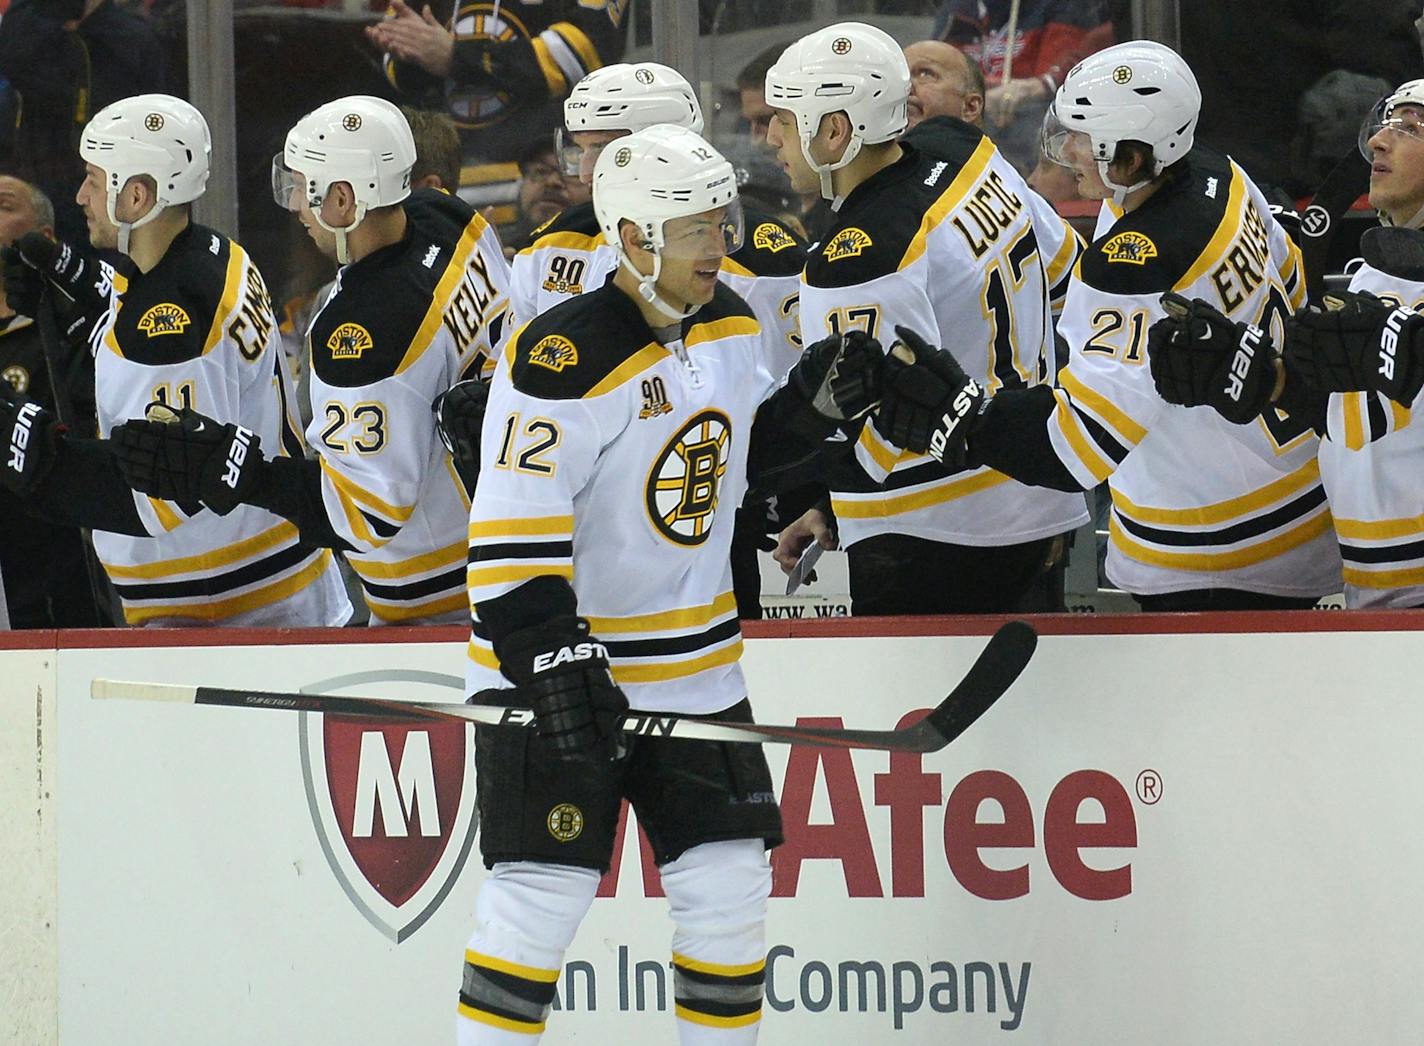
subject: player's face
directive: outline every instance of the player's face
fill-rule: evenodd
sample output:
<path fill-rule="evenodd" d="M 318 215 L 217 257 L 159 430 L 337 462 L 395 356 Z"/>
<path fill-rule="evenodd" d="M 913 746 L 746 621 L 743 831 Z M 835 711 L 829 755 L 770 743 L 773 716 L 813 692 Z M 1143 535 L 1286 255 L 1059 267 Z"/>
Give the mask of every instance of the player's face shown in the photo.
<path fill-rule="evenodd" d="M 768 128 L 773 118 L 773 111 L 766 101 L 764 89 L 753 87 L 740 89 L 740 107 L 742 118 L 749 124 L 748 135 L 752 143 L 761 144 L 768 139 Z"/>
<path fill-rule="evenodd" d="M 578 177 L 583 184 L 591 186 L 596 162 L 604 147 L 611 142 L 625 135 L 629 132 L 618 130 L 590 131 L 574 132 L 571 136 L 574 143 L 581 150 L 579 162 Z"/>
<path fill-rule="evenodd" d="M 719 208 L 692 216 L 668 220 L 664 226 L 664 245 L 662 249 L 662 263 L 657 284 L 658 292 L 668 300 L 698 306 L 706 304 L 713 298 L 722 261 L 727 253 L 727 234 L 728 208 Z"/>
<path fill-rule="evenodd" d="M 1406 104 L 1396 106 L 1386 124 L 1370 138 L 1368 143 L 1372 153 L 1369 199 L 1370 204 L 1397 222 L 1408 221 L 1424 204 L 1424 107 Z"/>
<path fill-rule="evenodd" d="M 801 195 L 820 191 L 820 177 L 808 162 L 802 148 L 795 115 L 790 110 L 774 109 L 772 118 L 768 126 L 766 141 L 769 146 L 776 150 L 776 157 L 787 174 L 794 191 Z M 816 140 L 812 140 L 812 154 L 816 155 Z"/>
<path fill-rule="evenodd" d="M 1095 200 L 1109 199 L 1113 194 L 1113 189 L 1106 184 L 1093 157 L 1090 140 L 1086 134 L 1074 131 L 1069 133 L 1061 148 L 1061 163 L 1072 172 L 1077 193 L 1082 199 Z"/>
<path fill-rule="evenodd" d="M 91 164 L 86 164 L 86 175 L 76 195 L 76 201 L 84 211 L 91 245 L 99 249 L 116 249 L 118 244 L 118 228 L 108 219 L 107 206 L 106 172 Z"/>

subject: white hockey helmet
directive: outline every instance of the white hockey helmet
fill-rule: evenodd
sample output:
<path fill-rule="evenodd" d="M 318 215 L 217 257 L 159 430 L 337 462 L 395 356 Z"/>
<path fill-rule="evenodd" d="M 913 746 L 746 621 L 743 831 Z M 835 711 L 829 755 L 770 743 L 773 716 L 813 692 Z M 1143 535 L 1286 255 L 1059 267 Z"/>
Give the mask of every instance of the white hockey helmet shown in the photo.
<path fill-rule="evenodd" d="M 899 137 L 906 129 L 911 75 L 901 46 L 883 30 L 859 22 L 844 22 L 813 32 L 790 45 L 766 74 L 764 95 L 769 106 L 794 113 L 804 156 L 820 177 L 822 197 L 834 200 L 831 173 L 851 163 L 864 145 L 887 142 Z M 851 123 L 851 139 L 841 158 L 831 164 L 819 165 L 810 153 L 810 144 L 818 132 L 824 115 L 845 111 Z"/>
<path fill-rule="evenodd" d="M 657 124 L 674 124 L 701 134 L 705 124 L 695 91 L 685 77 L 669 66 L 645 61 L 637 64 L 614 64 L 595 70 L 577 83 L 563 104 L 564 126 L 556 130 L 555 146 L 564 174 L 571 176 L 578 175 L 582 150 L 568 139 L 574 133 L 596 131 L 635 132 Z"/>
<path fill-rule="evenodd" d="M 105 171 L 107 216 L 119 229 L 118 250 L 127 254 L 130 231 L 155 219 L 166 207 L 192 202 L 204 193 L 209 173 L 212 138 L 202 113 L 186 101 L 166 94 L 147 94 L 122 99 L 103 108 L 87 124 L 80 138 L 81 159 Z M 120 222 L 116 215 L 117 196 L 131 178 L 139 176 L 152 177 L 156 187 L 156 203 L 148 212 L 133 222 Z"/>
<path fill-rule="evenodd" d="M 729 255 L 742 245 L 743 223 L 734 168 L 716 149 L 693 130 L 673 125 L 656 125 L 620 139 L 600 155 L 593 175 L 593 205 L 604 239 L 618 251 L 620 263 L 638 278 L 640 295 L 674 323 L 688 316 L 696 308 L 675 308 L 662 299 L 655 290 L 664 255 L 675 256 L 680 245 L 668 242 L 664 227 L 670 220 L 726 209 L 720 221 L 723 250 Z M 625 220 L 633 222 L 655 258 L 651 274 L 640 274 L 623 248 L 619 227 Z M 702 239 L 692 248 L 700 253 L 706 249 Z"/>
<path fill-rule="evenodd" d="M 291 210 L 300 209 L 293 201 L 298 190 L 320 226 L 336 235 L 339 262 L 347 262 L 346 237 L 361 222 L 369 209 L 398 204 L 410 194 L 410 174 L 416 160 L 414 140 L 407 119 L 394 104 L 380 98 L 357 95 L 330 101 L 300 119 L 287 135 L 283 152 L 273 158 L 273 193 L 277 203 Z M 331 186 L 342 181 L 350 185 L 356 200 L 355 221 L 343 228 L 328 226 L 321 216 L 321 207 Z"/>
<path fill-rule="evenodd" d="M 1062 149 L 1073 132 L 1084 133 L 1103 181 L 1115 190 L 1114 199 L 1120 204 L 1127 193 L 1143 186 L 1190 151 L 1201 106 L 1201 92 L 1191 68 L 1175 51 L 1157 42 L 1142 40 L 1111 46 L 1084 59 L 1067 74 L 1044 118 L 1043 150 L 1055 162 L 1066 165 Z M 1138 141 L 1153 148 L 1152 174 L 1131 186 L 1120 186 L 1109 178 L 1108 171 L 1121 141 Z"/>

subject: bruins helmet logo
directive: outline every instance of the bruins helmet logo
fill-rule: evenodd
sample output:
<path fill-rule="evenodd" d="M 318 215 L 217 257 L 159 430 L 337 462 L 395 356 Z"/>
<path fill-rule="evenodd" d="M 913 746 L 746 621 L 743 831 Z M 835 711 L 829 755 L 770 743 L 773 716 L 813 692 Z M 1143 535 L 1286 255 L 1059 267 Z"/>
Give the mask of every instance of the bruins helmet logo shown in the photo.
<path fill-rule="evenodd" d="M 650 520 L 661 535 L 678 545 L 696 546 L 705 542 L 709 536 L 718 502 L 720 483 L 726 471 L 731 443 L 731 424 L 725 414 L 715 410 L 705 410 L 693 417 L 667 444 L 654 463 L 647 481 L 645 503 Z"/>
<path fill-rule="evenodd" d="M 640 68 L 635 71 L 635 80 L 640 83 L 646 85 L 652 84 L 655 78 L 654 73 L 650 70 L 646 68 Z"/>
<path fill-rule="evenodd" d="M 528 355 L 530 363 L 559 373 L 567 367 L 576 366 L 578 362 L 578 353 L 574 344 L 569 340 L 559 335 L 550 335 L 535 344 Z"/>
<path fill-rule="evenodd" d="M 560 803 L 551 809 L 546 820 L 548 830 L 555 839 L 562 843 L 572 842 L 580 836 L 584 827 L 584 816 L 578 807 L 567 803 Z"/>
<path fill-rule="evenodd" d="M 1101 248 L 1109 263 L 1120 263 L 1143 265 L 1150 259 L 1158 256 L 1158 250 L 1152 240 L 1144 234 L 1134 231 L 1127 231 L 1110 238 Z"/>
<path fill-rule="evenodd" d="M 367 329 L 357 323 L 345 322 L 334 329 L 326 343 L 333 360 L 344 359 L 359 359 L 366 350 L 373 347 L 373 340 Z"/>
<path fill-rule="evenodd" d="M 871 237 L 861 229 L 854 227 L 848 227 L 835 234 L 823 250 L 825 257 L 832 262 L 858 256 L 873 243 Z"/>
<path fill-rule="evenodd" d="M 852 49 L 852 43 L 849 38 L 839 37 L 834 40 L 832 44 L 832 50 L 835 55 L 845 55 Z"/>
<path fill-rule="evenodd" d="M 1132 68 L 1126 65 L 1122 65 L 1115 68 L 1112 75 L 1114 83 L 1120 85 L 1124 85 L 1130 82 L 1133 76 Z"/>
<path fill-rule="evenodd" d="M 150 338 L 165 335 L 181 334 L 191 322 L 189 315 L 179 306 L 173 303 L 160 303 L 151 307 L 142 315 L 137 324 L 137 329 L 145 334 Z"/>
<path fill-rule="evenodd" d="M 150 113 L 145 117 L 144 124 L 145 128 L 151 132 L 156 132 L 162 129 L 165 123 L 164 118 L 160 113 Z"/>
<path fill-rule="evenodd" d="M 615 165 L 619 167 L 627 166 L 632 157 L 632 153 L 630 149 L 626 148 L 620 148 L 615 155 Z"/>
<path fill-rule="evenodd" d="M 795 246 L 795 239 L 784 229 L 771 221 L 758 225 L 753 234 L 753 243 L 754 247 L 776 253 L 785 248 Z"/>

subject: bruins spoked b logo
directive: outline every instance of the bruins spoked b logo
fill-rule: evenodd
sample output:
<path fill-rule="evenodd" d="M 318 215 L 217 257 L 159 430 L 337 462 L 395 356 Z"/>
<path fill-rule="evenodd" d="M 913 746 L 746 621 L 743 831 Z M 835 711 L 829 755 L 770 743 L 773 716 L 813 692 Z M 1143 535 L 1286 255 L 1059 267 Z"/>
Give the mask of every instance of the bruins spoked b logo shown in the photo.
<path fill-rule="evenodd" d="M 731 443 L 730 420 L 721 411 L 705 410 L 693 417 L 668 443 L 655 461 L 648 478 L 645 501 L 649 517 L 660 534 L 674 543 L 686 546 L 700 545 L 708 538 L 717 506 L 720 484 L 727 468 Z"/>

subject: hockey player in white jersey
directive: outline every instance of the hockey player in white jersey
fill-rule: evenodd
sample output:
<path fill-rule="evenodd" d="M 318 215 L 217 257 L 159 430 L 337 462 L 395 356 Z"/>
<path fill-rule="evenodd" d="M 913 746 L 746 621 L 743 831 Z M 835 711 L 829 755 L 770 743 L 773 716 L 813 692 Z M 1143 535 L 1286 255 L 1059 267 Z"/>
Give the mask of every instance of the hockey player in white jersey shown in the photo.
<path fill-rule="evenodd" d="M 1227 418 L 1253 420 L 1258 413 L 1281 409 L 1320 431 L 1319 466 L 1343 560 L 1346 606 L 1354 608 L 1424 607 L 1424 428 L 1420 390 L 1424 383 L 1424 215 L 1424 79 L 1404 83 L 1382 101 L 1361 130 L 1361 149 L 1372 162 L 1369 197 L 1387 228 L 1367 231 L 1362 246 L 1366 256 L 1353 271 L 1348 293 L 1326 297 L 1326 310 L 1302 310 L 1286 325 L 1283 357 L 1275 354 L 1271 333 L 1231 320 L 1210 302 L 1178 300 L 1170 316 L 1153 326 L 1149 343 L 1153 373 L 1162 396 L 1172 402 L 1217 407 Z"/>
<path fill-rule="evenodd" d="M 508 271 L 496 235 L 483 218 L 458 199 L 436 190 L 408 191 L 416 151 L 408 123 L 396 107 L 381 99 L 355 95 L 323 105 L 297 122 L 273 168 L 277 202 L 296 210 L 319 248 L 343 263 L 333 290 L 309 326 L 312 422 L 307 434 L 318 460 L 277 458 L 239 431 L 226 433 L 195 412 L 182 412 L 179 424 L 135 421 L 115 433 L 126 478 L 142 491 L 174 491 L 222 512 L 237 502 L 259 505 L 296 522 L 305 540 L 341 550 L 360 579 L 373 624 L 457 622 L 468 614 L 464 575 L 468 497 L 437 432 L 431 404 L 465 373 L 476 372 L 493 351 L 507 308 Z M 233 470 L 223 471 L 242 441 L 247 441 Z"/>
<path fill-rule="evenodd" d="M 854 328 L 888 341 L 902 324 L 954 346 L 976 379 L 995 390 L 1044 386 L 1052 382 L 1053 356 L 1049 270 L 1064 267 L 1077 245 L 1062 221 L 1034 222 L 1034 196 L 987 136 L 960 120 L 917 129 L 914 141 L 897 140 L 906 127 L 910 71 L 900 46 L 883 31 L 860 23 L 840 23 L 810 34 L 789 47 L 766 76 L 766 98 L 775 113 L 768 138 L 799 192 L 819 190 L 837 211 L 830 230 L 809 256 L 800 291 L 800 326 L 804 343 Z M 1053 540 L 1088 520 L 1082 494 L 1033 489 L 987 467 L 949 471 L 926 456 L 899 450 L 873 423 L 864 425 L 855 452 L 862 476 L 833 486 L 829 503 L 848 554 L 853 612 L 861 614 L 1011 611 L 1039 577 Z M 796 527 L 807 541 L 812 527 L 802 520 Z"/>
<path fill-rule="evenodd" d="M 142 95 L 118 101 L 97 113 L 80 136 L 88 174 L 78 193 L 94 247 L 116 249 L 127 256 L 103 288 L 109 307 L 92 334 L 99 436 L 106 437 L 128 419 L 141 418 L 150 401 L 197 409 L 263 442 L 275 454 L 300 459 L 303 448 L 287 400 L 282 354 L 269 294 L 260 273 L 240 245 L 189 220 L 189 204 L 203 193 L 208 176 L 210 140 L 204 117 L 187 102 L 165 95 Z M 262 508 L 245 507 L 223 516 L 205 510 L 195 502 L 134 493 L 119 477 L 111 442 L 61 433 L 37 403 L 0 406 L 0 436 L 12 450 L 0 478 L 23 495 L 33 512 L 92 529 L 95 548 L 121 600 L 126 621 L 135 625 L 341 625 L 351 614 L 332 554 L 303 540 L 292 523 Z"/>
<path fill-rule="evenodd" d="M 600 227 L 620 258 L 612 280 L 539 315 L 510 339 L 493 378 L 470 524 L 469 581 L 475 612 L 468 676 L 470 689 L 503 688 L 500 700 L 532 703 L 538 732 L 512 727 L 481 729 L 476 740 L 482 855 L 491 872 L 476 900 L 477 927 L 466 952 L 457 1033 L 463 1046 L 536 1042 L 544 1030 L 563 958 L 607 868 L 621 798 L 629 799 L 653 846 L 674 921 L 672 957 L 678 1038 L 686 1046 L 749 1044 L 757 1039 L 763 997 L 764 921 L 771 882 L 766 850 L 782 837 L 767 761 L 757 747 L 618 735 L 617 718 L 630 707 L 750 719 L 728 556 L 734 509 L 751 479 L 772 489 L 810 459 L 835 426 L 871 408 L 884 353 L 864 335 L 830 337 L 809 348 L 782 383 L 763 349 L 760 325 L 746 304 L 718 279 L 721 261 L 743 235 L 733 169 L 712 147 L 687 128 L 658 126 L 618 139 L 597 161 L 592 192 Z"/>
<path fill-rule="evenodd" d="M 893 382 L 877 417 L 888 431 L 944 460 L 987 464 L 1028 482 L 1064 490 L 1088 489 L 1107 479 L 1113 498 L 1107 576 L 1150 611 L 1305 607 L 1340 587 L 1340 565 L 1316 460 L 1316 437 L 1309 427 L 1271 410 L 1243 427 L 1211 413 L 1168 404 L 1155 390 L 1147 364 L 1148 329 L 1163 315 L 1163 292 L 1214 299 L 1229 316 L 1278 331 L 1305 291 L 1298 253 L 1245 173 L 1233 161 L 1193 142 L 1201 94 L 1190 68 L 1168 47 L 1133 41 L 1098 52 L 1071 70 L 1050 108 L 1044 131 L 1049 154 L 1074 170 L 1081 194 L 1104 200 L 1096 237 L 1078 265 L 1058 327 L 1071 352 L 1058 388 L 992 388 L 981 412 L 978 375 L 964 376 L 950 355 L 915 346 L 940 377 L 939 389 Z"/>

